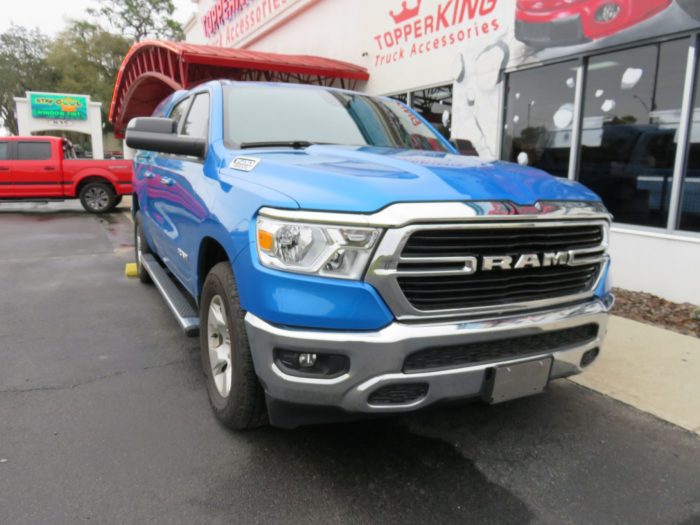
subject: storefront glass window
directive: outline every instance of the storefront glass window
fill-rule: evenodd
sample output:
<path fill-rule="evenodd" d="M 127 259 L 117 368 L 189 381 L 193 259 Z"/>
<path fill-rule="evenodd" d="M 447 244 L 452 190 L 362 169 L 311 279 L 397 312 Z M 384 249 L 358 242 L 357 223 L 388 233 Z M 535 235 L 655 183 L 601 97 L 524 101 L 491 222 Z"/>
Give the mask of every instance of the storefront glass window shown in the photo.
<path fill-rule="evenodd" d="M 683 196 L 682 205 L 680 211 L 680 230 L 686 230 L 700 232 L 700 66 L 696 74 L 696 86 L 694 100 L 694 108 L 688 156 L 687 170 L 686 170 L 683 188 Z"/>
<path fill-rule="evenodd" d="M 570 61 L 514 73 L 508 76 L 502 158 L 512 161 L 537 167 L 557 176 L 566 177 L 568 173 L 574 106 L 576 79 L 576 61 Z"/>
<path fill-rule="evenodd" d="M 407 93 L 398 93 L 400 94 L 395 94 L 389 95 L 389 97 L 400 101 L 404 103 L 407 103 Z"/>
<path fill-rule="evenodd" d="M 601 196 L 617 222 L 666 228 L 676 148 L 677 130 L 679 122 L 688 43 L 686 39 L 595 56 L 589 60 L 584 103 L 579 180 Z"/>
<path fill-rule="evenodd" d="M 450 136 L 450 132 L 452 108 L 452 85 L 448 85 L 411 92 L 411 105 L 414 110 L 420 114 L 438 130 L 443 136 L 449 140 Z"/>

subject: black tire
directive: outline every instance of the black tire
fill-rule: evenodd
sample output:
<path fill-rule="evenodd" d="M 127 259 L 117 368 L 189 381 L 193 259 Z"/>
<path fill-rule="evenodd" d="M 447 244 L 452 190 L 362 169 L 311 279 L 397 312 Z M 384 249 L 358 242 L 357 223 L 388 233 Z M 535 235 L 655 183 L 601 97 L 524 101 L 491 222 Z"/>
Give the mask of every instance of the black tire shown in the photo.
<path fill-rule="evenodd" d="M 244 322 L 245 313 L 240 306 L 235 279 L 229 262 L 222 262 L 215 265 L 207 276 L 203 288 L 200 304 L 200 343 L 202 362 L 205 373 L 210 402 L 217 418 L 226 426 L 235 430 L 251 429 L 267 423 L 264 393 L 255 372 L 250 348 Z M 214 373 L 210 364 L 209 338 L 216 335 L 210 334 L 209 311 L 213 301 L 224 307 L 230 345 L 231 378 L 229 393 L 224 397 L 220 392 L 213 377 Z"/>
<path fill-rule="evenodd" d="M 695 0 L 678 0 L 679 6 L 691 17 L 696 21 L 700 21 L 700 4 Z"/>
<path fill-rule="evenodd" d="M 121 204 L 123 197 L 122 195 L 118 195 L 115 200 L 115 207 Z"/>
<path fill-rule="evenodd" d="M 146 285 L 152 283 L 152 279 L 142 264 L 141 260 L 141 256 L 147 254 L 151 254 L 152 252 L 145 238 L 141 221 L 140 211 L 137 211 L 134 217 L 134 246 L 139 280 Z"/>
<path fill-rule="evenodd" d="M 116 194 L 113 188 L 110 184 L 103 182 L 89 182 L 82 187 L 79 194 L 80 201 L 83 207 L 87 212 L 97 214 L 107 213 L 113 210 L 116 205 Z"/>

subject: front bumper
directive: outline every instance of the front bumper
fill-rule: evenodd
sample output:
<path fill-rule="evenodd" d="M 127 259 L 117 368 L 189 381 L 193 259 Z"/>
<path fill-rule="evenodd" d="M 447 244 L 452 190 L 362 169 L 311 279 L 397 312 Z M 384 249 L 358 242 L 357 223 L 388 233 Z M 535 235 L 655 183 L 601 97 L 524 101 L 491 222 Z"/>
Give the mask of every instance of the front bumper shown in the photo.
<path fill-rule="evenodd" d="M 246 315 L 245 321 L 255 368 L 269 399 L 307 406 L 335 407 L 351 413 L 375 414 L 405 412 L 445 400 L 473 398 L 482 396 L 487 372 L 495 366 L 552 357 L 550 381 L 582 372 L 581 360 L 584 353 L 600 347 L 607 328 L 608 313 L 611 305 L 596 298 L 585 303 L 541 312 L 490 319 L 423 324 L 393 323 L 380 330 L 371 332 L 323 331 L 290 328 L 272 325 L 250 313 Z M 565 346 L 505 359 L 493 359 L 457 367 L 415 372 L 404 372 L 404 361 L 408 355 L 423 349 L 512 339 L 592 324 L 598 327 L 594 336 L 583 344 Z M 350 368 L 346 373 L 333 379 L 294 376 L 284 372 L 274 363 L 274 349 L 346 355 L 350 360 Z M 414 383 L 427 384 L 427 391 L 417 399 L 406 403 L 376 404 L 369 399 L 380 388 L 391 385 L 409 385 Z"/>

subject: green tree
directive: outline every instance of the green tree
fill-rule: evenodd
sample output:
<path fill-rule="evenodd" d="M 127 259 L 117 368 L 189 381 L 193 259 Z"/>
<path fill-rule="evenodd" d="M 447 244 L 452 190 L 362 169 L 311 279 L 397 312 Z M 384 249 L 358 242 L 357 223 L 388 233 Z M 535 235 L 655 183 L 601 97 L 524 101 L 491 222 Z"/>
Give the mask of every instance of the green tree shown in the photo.
<path fill-rule="evenodd" d="M 61 92 L 87 94 L 97 101 L 102 102 L 103 121 L 108 130 L 107 117 L 117 75 L 122 61 L 130 46 L 130 41 L 122 36 L 110 33 L 94 24 L 83 21 L 72 21 L 67 29 L 58 34 L 47 57 L 47 62 L 56 75 L 56 90 Z"/>
<path fill-rule="evenodd" d="M 175 10 L 173 0 L 97 0 L 99 7 L 88 9 L 88 13 L 115 30 L 120 34 L 136 42 L 149 39 L 182 40 L 184 36 L 181 26 L 172 16 Z"/>
<path fill-rule="evenodd" d="M 20 26 L 12 25 L 9 29 L 0 35 L 0 120 L 10 133 L 16 135 L 18 130 L 14 97 L 23 97 L 26 91 L 50 91 L 54 89 L 56 80 L 56 73 L 49 65 L 46 59 L 50 45 L 50 39 L 37 29 L 30 30 Z"/>

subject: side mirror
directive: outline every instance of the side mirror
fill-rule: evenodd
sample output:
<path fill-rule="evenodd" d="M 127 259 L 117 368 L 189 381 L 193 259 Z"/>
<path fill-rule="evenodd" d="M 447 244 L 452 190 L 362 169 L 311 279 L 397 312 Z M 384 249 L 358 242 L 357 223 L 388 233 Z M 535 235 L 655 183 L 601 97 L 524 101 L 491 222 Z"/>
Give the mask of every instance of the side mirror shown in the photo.
<path fill-rule="evenodd" d="M 206 151 L 206 140 L 202 138 L 177 135 L 177 121 L 167 118 L 145 117 L 131 119 L 127 127 L 126 134 L 126 143 L 128 147 L 135 149 L 202 158 Z"/>

